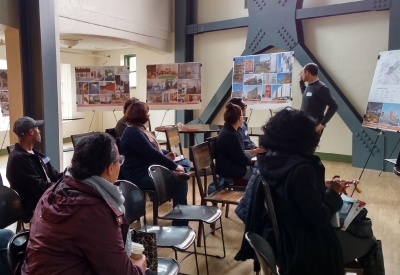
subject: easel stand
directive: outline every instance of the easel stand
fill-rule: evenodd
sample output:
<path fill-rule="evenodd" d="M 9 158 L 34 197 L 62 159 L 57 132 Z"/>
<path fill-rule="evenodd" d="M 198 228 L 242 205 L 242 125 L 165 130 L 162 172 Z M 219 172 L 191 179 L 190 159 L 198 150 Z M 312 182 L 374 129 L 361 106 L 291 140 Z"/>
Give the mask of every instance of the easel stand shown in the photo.
<path fill-rule="evenodd" d="M 165 120 L 166 115 L 169 110 L 168 108 L 167 111 L 166 109 L 162 119 L 160 126 L 164 125 L 163 124 L 164 118 Z M 159 131 L 158 133 L 157 131 L 156 137 L 157 139 L 158 135 Z"/>
<path fill-rule="evenodd" d="M 94 118 L 95 112 L 95 110 L 91 110 L 93 111 L 93 113 L 90 124 L 88 132 L 90 132 L 91 126 Z"/>
<path fill-rule="evenodd" d="M 399 138 L 389 157 L 389 159 L 391 159 L 393 154 L 397 147 L 400 141 L 400 138 Z M 385 169 L 388 161 L 386 161 L 385 160 L 384 165 L 381 171 L 380 170 L 379 177 Z M 399 133 L 398 130 L 397 133 Z"/>
<path fill-rule="evenodd" d="M 383 133 L 384 135 L 384 133 L 381 129 L 377 137 L 376 138 L 368 157 L 365 164 L 359 177 L 358 180 L 360 180 L 366 167 L 371 156 L 373 151 L 373 147 L 374 149 L 379 138 Z M 355 185 L 354 188 L 351 194 L 351 198 L 352 197 L 355 191 L 356 187 Z"/>
<path fill-rule="evenodd" d="M 118 121 L 115 114 L 115 109 L 112 111 L 115 118 L 115 120 L 118 124 Z"/>

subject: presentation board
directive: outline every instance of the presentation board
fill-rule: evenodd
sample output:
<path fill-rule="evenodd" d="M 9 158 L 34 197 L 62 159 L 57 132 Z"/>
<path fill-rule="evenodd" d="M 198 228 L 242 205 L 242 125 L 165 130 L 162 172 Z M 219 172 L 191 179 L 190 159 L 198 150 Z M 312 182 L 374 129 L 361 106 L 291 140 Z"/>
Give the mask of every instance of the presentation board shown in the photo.
<path fill-rule="evenodd" d="M 123 106 L 125 101 L 130 98 L 129 81 L 129 68 L 126 66 L 94 66 L 92 67 L 75 67 L 76 87 L 76 97 L 77 111 L 89 111 L 93 110 L 98 111 L 105 111 L 122 110 L 121 106 Z"/>
<path fill-rule="evenodd" d="M 7 70 L 0 70 L 0 99 L 1 111 L 3 116 L 8 116 L 9 114 L 9 102 L 8 85 Z"/>
<path fill-rule="evenodd" d="M 147 95 L 146 99 L 150 109 L 161 110 L 192 110 L 201 108 L 201 67 L 202 67 L 201 63 L 195 62 L 189 63 L 160 64 L 154 65 L 147 65 Z"/>
<path fill-rule="evenodd" d="M 234 57 L 233 64 L 232 87 L 232 92 L 231 97 L 242 97 L 244 101 L 250 109 L 277 109 L 292 105 L 292 75 L 294 52 L 283 52 L 281 53 L 265 54 Z"/>
<path fill-rule="evenodd" d="M 392 131 L 400 131 L 400 50 L 380 52 L 372 83 L 368 99 L 367 106 L 362 125 L 366 127 Z"/>

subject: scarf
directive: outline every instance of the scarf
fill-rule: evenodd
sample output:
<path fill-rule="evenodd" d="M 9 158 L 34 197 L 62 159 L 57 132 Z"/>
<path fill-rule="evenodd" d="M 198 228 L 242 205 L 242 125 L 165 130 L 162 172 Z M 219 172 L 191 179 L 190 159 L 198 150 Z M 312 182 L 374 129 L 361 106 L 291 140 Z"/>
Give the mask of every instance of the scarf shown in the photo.
<path fill-rule="evenodd" d="M 154 148 L 155 148 L 161 152 L 163 152 L 162 151 L 158 142 L 154 135 L 148 130 L 146 128 L 144 125 L 129 125 L 129 127 L 135 127 L 139 129 L 147 138 Z"/>
<path fill-rule="evenodd" d="M 94 175 L 84 180 L 80 180 L 78 181 L 91 187 L 102 196 L 105 200 L 109 202 L 115 207 L 125 214 L 125 208 L 123 204 L 125 200 L 124 196 L 122 195 L 122 191 L 115 185 L 103 178 L 99 176 Z M 125 246 L 128 257 L 131 255 L 133 249 L 132 245 L 131 234 L 130 230 L 128 230 Z M 68 168 L 65 173 L 66 176 L 73 178 L 69 171 L 68 172 Z"/>

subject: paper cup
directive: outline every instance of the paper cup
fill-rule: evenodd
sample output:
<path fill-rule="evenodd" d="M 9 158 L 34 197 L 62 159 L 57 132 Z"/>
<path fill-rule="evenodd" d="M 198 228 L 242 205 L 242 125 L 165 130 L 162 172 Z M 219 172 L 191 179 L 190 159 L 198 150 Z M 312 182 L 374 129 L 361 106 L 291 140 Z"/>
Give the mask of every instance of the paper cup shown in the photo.
<path fill-rule="evenodd" d="M 142 245 L 138 243 L 133 242 L 132 245 L 132 252 L 130 258 L 132 258 L 134 260 L 138 260 L 142 258 L 143 253 L 144 249 L 143 245 Z"/>

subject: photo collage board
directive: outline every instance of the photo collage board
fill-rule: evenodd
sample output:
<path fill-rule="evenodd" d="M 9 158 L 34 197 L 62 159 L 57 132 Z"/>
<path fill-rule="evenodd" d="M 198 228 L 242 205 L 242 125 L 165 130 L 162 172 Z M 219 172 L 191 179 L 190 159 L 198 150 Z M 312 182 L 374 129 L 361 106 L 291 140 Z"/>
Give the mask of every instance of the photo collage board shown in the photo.
<path fill-rule="evenodd" d="M 97 110 L 101 111 L 102 110 L 106 111 L 113 110 L 118 106 L 122 106 L 126 100 L 130 98 L 129 73 L 129 68 L 126 66 L 94 66 L 92 67 L 75 67 L 76 89 L 76 102 L 78 111 Z"/>
<path fill-rule="evenodd" d="M 0 70 L 0 98 L 1 112 L 3 116 L 9 116 L 9 102 L 8 83 L 7 70 Z"/>
<path fill-rule="evenodd" d="M 400 131 L 400 50 L 396 50 L 392 51 L 380 52 L 371 87 L 366 110 L 364 116 L 362 125 L 371 128 L 392 131 Z"/>
<path fill-rule="evenodd" d="M 243 56 L 235 57 L 233 61 L 232 90 L 231 97 L 242 97 L 244 101 L 250 109 L 276 109 L 292 105 L 292 75 L 294 56 L 294 52 L 283 52 L 281 53 L 266 54 Z"/>
<path fill-rule="evenodd" d="M 201 108 L 201 94 L 202 90 L 201 83 L 201 70 L 202 64 L 197 62 L 191 62 L 189 63 L 159 64 L 157 65 L 147 65 L 147 95 L 146 99 L 147 103 L 151 109 L 168 110 L 192 110 Z"/>

